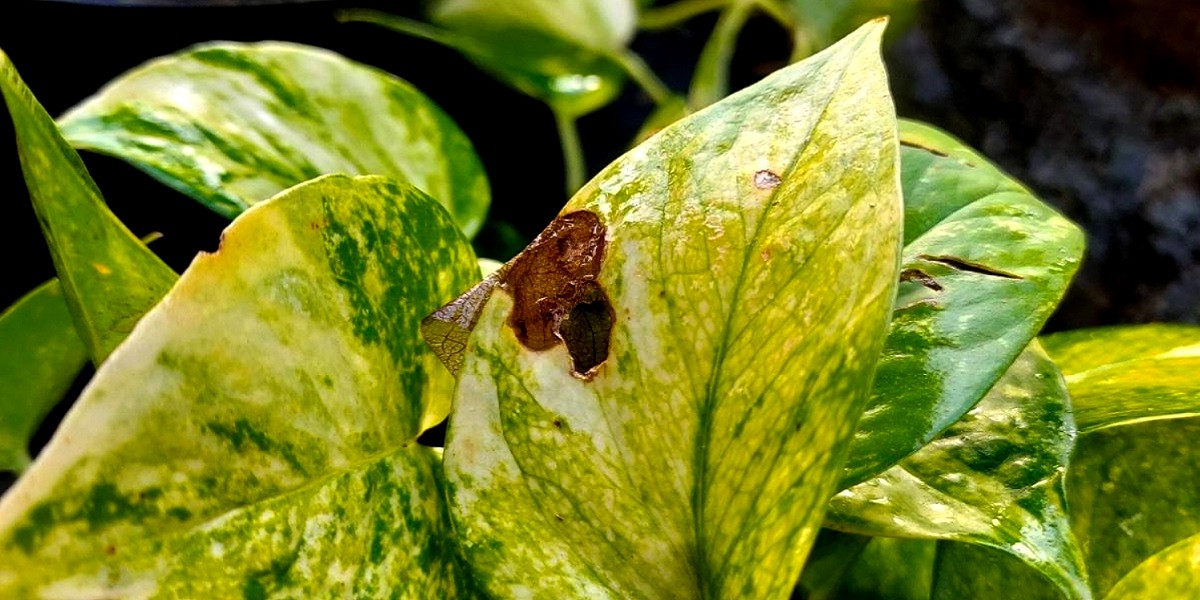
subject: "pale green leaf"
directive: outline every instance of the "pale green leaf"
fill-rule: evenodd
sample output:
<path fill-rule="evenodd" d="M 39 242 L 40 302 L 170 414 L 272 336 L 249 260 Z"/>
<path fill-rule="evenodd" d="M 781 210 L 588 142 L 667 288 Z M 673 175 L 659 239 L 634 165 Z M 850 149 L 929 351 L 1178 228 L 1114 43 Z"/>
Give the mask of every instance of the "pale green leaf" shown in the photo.
<path fill-rule="evenodd" d="M 371 10 L 348 10 L 339 14 L 340 20 L 367 22 L 440 43 L 459 51 L 480 67 L 521 92 L 544 101 L 564 117 L 573 119 L 609 103 L 619 93 L 626 74 L 627 44 L 634 34 L 637 8 L 632 0 L 506 0 L 502 2 L 487 0 L 438 0 L 428 8 L 431 25 Z"/>
<path fill-rule="evenodd" d="M 1200 416 L 1200 326 L 1173 324 L 1153 324 L 1078 330 L 1046 336 L 1043 340 L 1047 350 L 1063 370 L 1071 394 L 1079 429 L 1083 432 L 1148 420 Z"/>
<path fill-rule="evenodd" d="M 444 539 L 450 523 L 434 483 L 437 466 L 429 452 L 412 448 L 419 431 L 443 417 L 446 404 L 431 400 L 430 391 L 448 387 L 448 377 L 418 338 L 419 318 L 478 278 L 478 267 L 468 244 L 440 205 L 414 188 L 378 177 L 328 176 L 300 185 L 247 211 L 226 230 L 219 251 L 199 256 L 167 297 L 140 322 L 131 337 L 105 363 L 35 463 L 0 502 L 0 597 L 229 597 L 239 590 L 246 596 L 327 597 L 373 590 L 368 596 L 449 597 L 460 591 L 456 554 Z"/>
<path fill-rule="evenodd" d="M 1145 560 L 1116 584 L 1106 598 L 1113 600 L 1134 600 L 1157 597 L 1184 600 L 1194 600 L 1200 597 L 1200 533 L 1177 543 Z"/>
<path fill-rule="evenodd" d="M 876 475 L 928 443 L 980 400 L 1037 333 L 1060 300 L 1080 262 L 1085 238 L 1076 226 L 960 142 L 928 126 L 902 121 L 900 126 L 902 179 L 905 202 L 905 244 L 900 287 L 891 327 L 879 368 L 870 406 L 860 421 L 842 484 L 845 488 Z"/>
<path fill-rule="evenodd" d="M 879 477 L 840 492 L 831 502 L 826 525 L 844 531 L 868 535 L 952 540 L 989 546 L 1008 552 L 1045 574 L 1070 598 L 1090 598 L 1082 555 L 1072 536 L 1064 502 L 1063 477 L 1076 436 L 1065 384 L 1051 361 L 1035 341 L 977 406 L 936 440 Z"/>
<path fill-rule="evenodd" d="M 30 292 L 0 314 L 0 433 L 0 471 L 21 471 L 29 464 L 28 443 L 41 421 L 63 397 L 87 361 L 88 354 L 74 327 L 61 287 L 55 279 Z"/>
<path fill-rule="evenodd" d="M 270 42 L 255 44 L 224 43 L 204 45 L 152 61 L 125 74 L 60 119 L 67 138 L 74 146 L 122 158 L 228 218 L 288 187 L 327 173 L 378 174 L 409 182 L 444 204 L 467 235 L 475 234 L 483 222 L 490 199 L 486 177 L 471 144 L 449 117 L 407 82 L 325 50 L 293 44 Z"/>
<path fill-rule="evenodd" d="M 25 180 L 77 330 L 94 362 L 99 365 L 129 333 L 149 308 L 159 301 L 176 279 L 176 274 L 142 244 L 109 210 L 78 155 L 67 143 L 53 121 L 32 95 L 5 54 L 0 51 L 0 88 L 13 122 Z"/>
<path fill-rule="evenodd" d="M 446 463 L 456 529 L 464 538 L 464 552 L 488 591 L 497 596 L 620 598 L 780 598 L 789 595 L 817 530 L 857 416 L 864 404 L 886 327 L 896 282 L 901 212 L 894 121 L 878 47 L 883 25 L 876 22 L 825 52 L 675 124 L 615 162 L 581 190 L 539 239 L 486 284 L 433 317 L 470 335 L 465 355 L 444 352 L 462 370 L 447 440 Z"/>

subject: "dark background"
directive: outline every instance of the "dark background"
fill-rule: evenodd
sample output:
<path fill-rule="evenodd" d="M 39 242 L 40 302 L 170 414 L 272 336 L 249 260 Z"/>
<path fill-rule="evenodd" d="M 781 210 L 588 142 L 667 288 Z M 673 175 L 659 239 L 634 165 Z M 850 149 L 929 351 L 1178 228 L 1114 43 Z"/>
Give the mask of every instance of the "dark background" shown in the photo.
<path fill-rule="evenodd" d="M 917 23 L 888 48 L 887 57 L 900 115 L 920 118 L 946 128 L 983 151 L 1089 230 L 1089 256 L 1068 299 L 1050 325 L 1056 328 L 1157 320 L 1200 322 L 1200 48 L 1200 3 L 1139 1 L 927 0 Z M 525 239 L 534 236 L 564 203 L 561 157 L 551 115 L 544 106 L 496 82 L 450 50 L 372 26 L 336 23 L 332 12 L 341 7 L 373 7 L 416 16 L 415 2 L 323 1 L 278 6 L 187 8 L 128 8 L 27 0 L 7 0 L 0 10 L 0 43 L 50 114 L 59 114 L 116 76 L 150 58 L 208 40 L 287 40 L 325 47 L 406 78 L 446 110 L 475 142 L 493 187 L 493 217 L 511 223 Z M 139 236 L 156 230 L 166 236 L 151 246 L 176 269 L 183 270 L 197 250 L 213 250 L 223 219 L 117 160 L 84 153 L 84 159 L 115 213 Z M 9 121 L 0 118 L 0 251 L 6 271 L 0 279 L 0 305 L 6 305 L 54 273 L 24 189 Z M 651 107 L 645 95 L 630 84 L 617 103 L 582 119 L 579 127 L 592 173 L 622 152 Z M 678 30 L 640 34 L 633 45 L 672 88 L 683 91 L 715 16 L 699 17 Z M 750 22 L 734 62 L 733 83 L 744 86 L 781 65 L 788 52 L 788 36 L 765 18 Z M 477 242 L 485 254 L 506 259 L 503 235 L 493 226 Z"/>

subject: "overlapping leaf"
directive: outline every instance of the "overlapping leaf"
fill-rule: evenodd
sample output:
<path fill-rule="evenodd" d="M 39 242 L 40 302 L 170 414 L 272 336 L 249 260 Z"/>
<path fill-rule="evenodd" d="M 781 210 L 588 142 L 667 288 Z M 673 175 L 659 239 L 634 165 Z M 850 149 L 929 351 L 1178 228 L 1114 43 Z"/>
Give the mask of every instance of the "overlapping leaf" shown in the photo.
<path fill-rule="evenodd" d="M 341 16 L 342 20 L 371 22 L 408 34 L 420 36 L 456 49 L 484 69 L 521 92 L 542 100 L 570 120 L 609 103 L 619 91 L 625 75 L 622 56 L 635 30 L 637 8 L 633 0 L 509 0 L 502 2 L 483 0 L 440 0 L 429 7 L 429 18 L 435 26 L 373 11 L 344 11 Z"/>
<path fill-rule="evenodd" d="M 61 287 L 56 280 L 42 285 L 20 299 L 0 315 L 0 416 L 0 471 L 21 471 L 29 462 L 27 446 L 42 419 L 60 401 L 87 360 L 88 354 L 74 327 Z"/>
<path fill-rule="evenodd" d="M 894 125 L 878 48 L 883 23 L 873 23 L 825 52 L 668 128 L 611 165 L 578 194 L 542 236 L 489 283 L 439 312 L 441 348 L 462 371 L 445 452 L 454 518 L 468 557 L 489 591 L 499 596 L 568 597 L 785 597 L 790 593 L 838 474 L 845 446 L 866 396 L 884 333 L 897 274 L 900 207 Z M 452 347 L 475 324 L 465 355 Z M 528 563 L 542 566 L 531 578 Z"/>
<path fill-rule="evenodd" d="M 430 391 L 448 388 L 448 377 L 418 339 L 419 318 L 475 280 L 479 269 L 464 238 L 437 203 L 410 186 L 375 177 L 328 176 L 294 188 L 244 214 L 227 230 L 217 254 L 199 256 L 181 280 L 104 365 L 29 472 L 0 501 L 0 596 L 143 597 L 322 596 L 358 593 L 394 597 L 452 597 L 469 589 L 451 544 L 434 455 L 413 443 L 420 430 L 444 416 L 445 402 L 431 402 Z"/>
<path fill-rule="evenodd" d="M 901 173 L 905 202 L 905 244 L 901 285 L 870 405 L 859 424 L 842 484 L 846 488 L 879 473 L 926 444 L 968 411 L 993 385 L 1037 333 L 1060 300 L 1079 263 L 1083 249 L 1083 235 L 1077 227 L 961 143 L 928 126 L 901 121 Z"/>
<path fill-rule="evenodd" d="M 1174 324 L 1156 324 L 1089 329 L 1060 333 L 1042 338 L 1047 350 L 1062 369 L 1070 390 L 1080 431 L 1084 432 L 1141 421 L 1200 416 L 1200 327 Z"/>
<path fill-rule="evenodd" d="M 468 236 L 480 229 L 490 198 L 484 171 L 467 138 L 433 102 L 404 81 L 321 49 L 269 41 L 258 44 L 219 43 L 201 46 L 149 62 L 119 78 L 61 118 L 64 133 L 74 146 L 120 157 L 228 218 L 288 187 L 327 173 L 378 174 L 409 182 L 443 203 Z"/>
<path fill-rule="evenodd" d="M 6 55 L 0 52 L 0 88 L 13 122 L 25 180 L 77 330 L 94 362 L 99 365 L 127 335 L 149 308 L 159 301 L 176 279 L 176 274 L 142 244 L 110 211 L 77 154 L 66 142 L 52 120 L 25 85 Z"/>
<path fill-rule="evenodd" d="M 1071 598 L 1090 598 L 1081 554 L 1070 532 L 1064 498 L 1063 477 L 1076 436 L 1065 385 L 1053 363 L 1035 343 L 1014 364 L 983 401 L 936 440 L 879 477 L 840 492 L 831 502 L 826 524 L 837 529 L 861 534 L 951 540 L 987 545 L 1012 554 L 1042 572 Z"/>
<path fill-rule="evenodd" d="M 1107 597 L 1111 600 L 1132 600 L 1153 597 L 1192 599 L 1200 597 L 1200 533 L 1171 546 L 1144 561 L 1117 583 Z"/>

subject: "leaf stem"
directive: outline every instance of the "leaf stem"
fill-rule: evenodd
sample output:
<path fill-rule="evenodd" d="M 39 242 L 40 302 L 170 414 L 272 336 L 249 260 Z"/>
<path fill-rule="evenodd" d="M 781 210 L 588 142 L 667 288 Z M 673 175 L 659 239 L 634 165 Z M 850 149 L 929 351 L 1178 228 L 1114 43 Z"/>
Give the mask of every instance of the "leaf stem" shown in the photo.
<path fill-rule="evenodd" d="M 566 191 L 568 198 L 583 186 L 585 175 L 585 164 L 583 152 L 576 125 L 576 118 L 567 112 L 552 106 L 560 139 L 565 168 Z"/>
<path fill-rule="evenodd" d="M 656 104 L 661 106 L 671 100 L 673 93 L 656 75 L 639 55 L 630 50 L 626 49 L 612 56 L 624 69 L 627 73 L 650 97 Z"/>
<path fill-rule="evenodd" d="M 678 25 L 701 14 L 721 9 L 736 0 L 680 0 L 666 6 L 654 8 L 646 11 L 639 17 L 638 23 L 641 28 L 651 30 L 667 29 Z"/>
<path fill-rule="evenodd" d="M 739 33 L 752 13 L 756 0 L 736 0 L 724 9 L 711 35 L 702 52 L 696 68 L 688 98 L 689 107 L 693 110 L 697 110 L 715 102 L 726 96 L 729 91 L 729 69 Z"/>

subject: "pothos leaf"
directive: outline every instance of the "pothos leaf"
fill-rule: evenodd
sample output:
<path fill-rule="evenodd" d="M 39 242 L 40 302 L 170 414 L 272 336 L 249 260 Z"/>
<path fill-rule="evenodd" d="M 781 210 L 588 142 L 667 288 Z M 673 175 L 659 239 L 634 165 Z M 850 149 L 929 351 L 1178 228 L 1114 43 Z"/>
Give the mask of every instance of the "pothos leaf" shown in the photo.
<path fill-rule="evenodd" d="M 1065 507 L 1063 477 L 1076 436 L 1065 385 L 1054 365 L 1035 341 L 980 403 L 939 438 L 879 477 L 840 492 L 831 502 L 826 525 L 844 531 L 868 535 L 951 540 L 986 545 L 1009 553 L 1041 572 L 1069 598 L 1091 598 L 1082 555 L 1072 535 Z"/>
<path fill-rule="evenodd" d="M 269 591 L 313 598 L 372 590 L 372 595 L 409 597 L 452 596 L 461 591 L 456 551 L 445 539 L 450 523 L 438 489 L 435 456 L 414 445 L 420 430 L 445 416 L 446 402 L 430 399 L 431 390 L 449 388 L 448 377 L 417 337 L 420 317 L 477 279 L 478 268 L 469 246 L 440 205 L 412 187 L 376 177 L 327 176 L 291 189 L 243 214 L 226 231 L 218 252 L 199 256 L 165 300 L 144 318 L 128 341 L 105 363 L 36 462 L 0 502 L 0 597 L 35 597 L 57 591 L 69 596 L 224 597 L 241 590 L 246 597 L 265 597 Z"/>
<path fill-rule="evenodd" d="M 0 471 L 23 471 L 30 461 L 27 448 L 31 437 L 42 420 L 63 397 L 76 376 L 87 362 L 88 354 L 74 327 L 61 286 L 53 279 L 30 292 L 0 314 L 0 341 L 0 400 Z"/>
<path fill-rule="evenodd" d="M 538 240 L 487 283 L 432 318 L 467 342 L 465 352 L 442 351 L 461 374 L 445 452 L 454 520 L 476 574 L 492 594 L 556 597 L 786 597 L 792 588 L 840 469 L 840 460 L 867 393 L 887 322 L 897 274 L 900 204 L 892 108 L 878 51 L 883 23 L 872 23 L 827 51 L 673 125 L 611 165 L 580 191 Z"/>
<path fill-rule="evenodd" d="M 1079 330 L 1055 334 L 1042 338 L 1047 350 L 1063 370 L 1072 398 L 1080 430 L 1084 432 L 1149 420 L 1200 416 L 1200 327 L 1174 324 L 1153 324 Z"/>
<path fill-rule="evenodd" d="M 152 61 L 122 76 L 60 119 L 67 139 L 75 146 L 121 158 L 228 218 L 288 187 L 327 173 L 378 174 L 409 182 L 443 203 L 466 234 L 473 235 L 481 226 L 491 198 L 482 165 L 464 134 L 435 104 L 405 81 L 324 50 L 293 44 L 270 42 L 255 44 L 220 43 L 203 45 Z"/>
<path fill-rule="evenodd" d="M 0 91 L 6 102 L 14 127 L 25 180 L 77 330 L 94 362 L 99 365 L 128 334 L 146 311 L 160 300 L 176 279 L 175 273 L 142 244 L 109 210 L 78 155 L 67 143 L 53 121 L 27 88 L 7 56 L 0 51 Z"/>
<path fill-rule="evenodd" d="M 901 280 L 894 314 L 869 407 L 860 421 L 842 482 L 845 488 L 874 476 L 925 445 L 962 416 L 983 397 L 1038 332 L 1060 300 L 1083 255 L 1083 234 L 1077 227 L 960 142 L 928 126 L 904 121 L 900 122 L 902 182 L 905 201 L 905 243 Z"/>
<path fill-rule="evenodd" d="M 1138 599 L 1151 597 L 1196 598 L 1200 596 L 1200 533 L 1177 543 L 1145 560 L 1116 584 L 1107 597 L 1110 600 Z"/>

